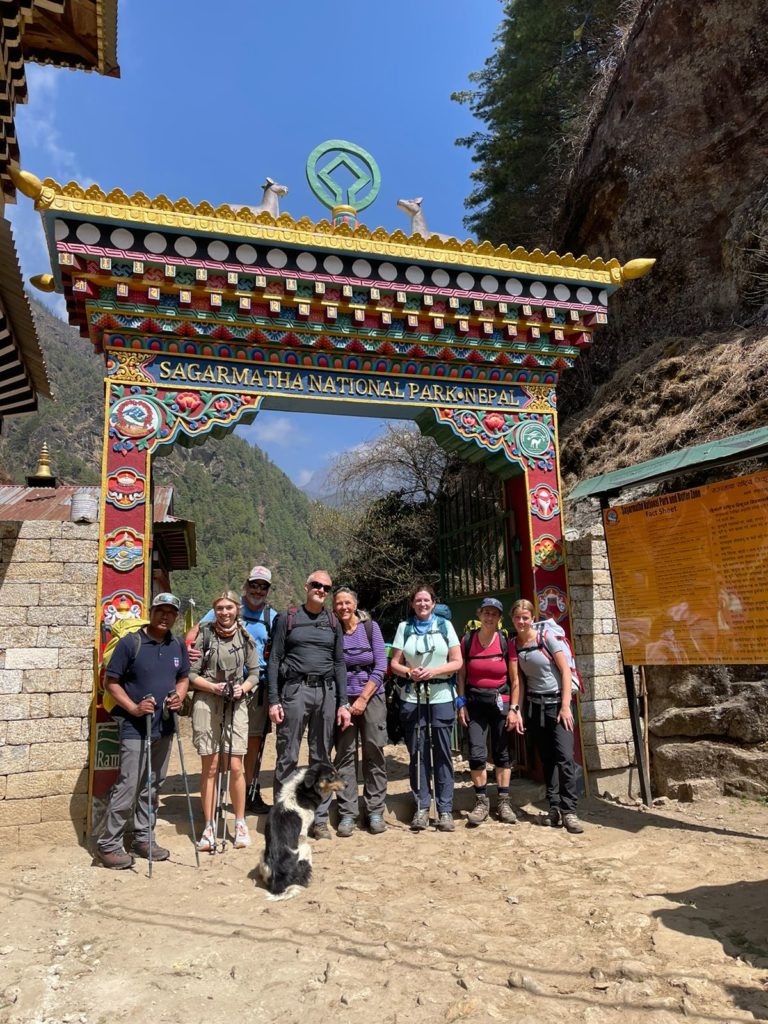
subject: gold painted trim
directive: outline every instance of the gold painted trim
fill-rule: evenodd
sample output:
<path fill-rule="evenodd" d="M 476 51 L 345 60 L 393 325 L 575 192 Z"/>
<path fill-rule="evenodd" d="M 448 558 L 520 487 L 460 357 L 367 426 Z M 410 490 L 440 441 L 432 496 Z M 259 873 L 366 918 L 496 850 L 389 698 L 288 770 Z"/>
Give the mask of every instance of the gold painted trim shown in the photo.
<path fill-rule="evenodd" d="M 226 204 L 215 208 L 206 201 L 194 206 L 186 197 L 172 203 L 164 194 L 151 199 L 139 191 L 130 197 L 119 188 L 106 193 L 96 184 L 84 189 L 74 181 L 63 186 L 48 177 L 42 184 L 42 192 L 36 203 L 37 208 L 89 218 L 163 227 L 204 234 L 224 234 L 238 238 L 356 253 L 362 253 L 524 274 L 618 286 L 624 281 L 619 261 L 543 252 L 537 249 L 530 253 L 520 246 L 512 250 L 505 244 L 495 248 L 490 242 L 460 241 L 454 238 L 444 241 L 434 234 L 427 240 L 418 235 L 407 236 L 400 229 L 391 234 L 381 227 L 372 231 L 363 224 L 352 229 L 346 224 L 335 226 L 325 219 L 315 223 L 304 217 L 296 221 L 289 214 L 281 214 L 276 220 L 266 212 L 256 215 L 245 205 L 236 212 Z"/>

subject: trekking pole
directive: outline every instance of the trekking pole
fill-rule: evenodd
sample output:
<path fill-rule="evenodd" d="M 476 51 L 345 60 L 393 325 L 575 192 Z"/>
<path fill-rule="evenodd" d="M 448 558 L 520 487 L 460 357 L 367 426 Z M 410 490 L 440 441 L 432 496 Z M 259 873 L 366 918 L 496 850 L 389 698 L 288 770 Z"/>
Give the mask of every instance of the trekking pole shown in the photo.
<path fill-rule="evenodd" d="M 200 863 L 197 845 L 193 811 L 189 786 L 188 777 L 186 772 L 178 717 L 178 713 L 174 710 L 171 713 L 173 720 L 175 734 L 177 742 L 181 769 L 187 801 L 190 826 L 190 833 L 195 855 L 196 865 L 199 869 Z M 176 693 L 175 689 L 169 692 L 168 697 L 172 696 Z"/>
<path fill-rule="evenodd" d="M 417 780 L 414 794 L 417 804 L 417 810 L 420 810 L 421 765 L 421 685 L 417 681 L 416 686 L 417 705 L 416 728 L 416 770 Z"/>
<path fill-rule="evenodd" d="M 252 780 L 248 788 L 247 797 L 248 802 L 254 800 L 257 795 L 260 795 L 260 786 L 259 779 L 261 766 L 267 737 L 269 733 L 270 721 L 268 717 L 261 735 L 261 741 L 254 768 L 254 772 Z"/>
<path fill-rule="evenodd" d="M 222 826 L 222 833 L 219 852 L 223 853 L 226 848 L 227 837 L 226 824 L 226 802 L 229 794 L 231 771 L 231 762 L 233 738 L 234 698 L 230 698 L 228 702 L 230 709 L 229 733 L 227 761 L 225 779 L 223 788 L 221 792 L 221 806 L 220 804 L 221 815 L 220 819 Z M 225 704 L 223 720 L 223 728 L 226 728 L 226 712 L 227 708 Z"/>
<path fill-rule="evenodd" d="M 437 808 L 436 783 L 435 772 L 435 760 L 432 733 L 430 691 L 430 685 L 428 681 L 423 681 L 425 693 L 426 709 L 427 735 L 428 769 L 426 773 L 427 777 L 427 783 L 430 800 L 430 813 L 434 793 L 436 817 L 440 818 Z"/>
<path fill-rule="evenodd" d="M 152 787 L 151 741 L 153 713 L 147 713 L 145 717 L 146 743 L 146 764 L 148 827 L 148 878 L 152 877 L 153 862 L 152 857 L 153 835 L 153 810 Z M 143 700 L 154 699 L 152 694 L 146 694 Z"/>
<path fill-rule="evenodd" d="M 225 741 L 226 707 L 225 697 L 222 696 L 223 705 L 222 714 L 222 721 L 218 754 L 217 759 L 216 782 L 216 787 L 213 817 L 213 840 L 209 851 L 213 856 L 217 851 L 218 833 L 222 799 L 222 787 L 221 787 L 223 768 L 223 761 Z"/>

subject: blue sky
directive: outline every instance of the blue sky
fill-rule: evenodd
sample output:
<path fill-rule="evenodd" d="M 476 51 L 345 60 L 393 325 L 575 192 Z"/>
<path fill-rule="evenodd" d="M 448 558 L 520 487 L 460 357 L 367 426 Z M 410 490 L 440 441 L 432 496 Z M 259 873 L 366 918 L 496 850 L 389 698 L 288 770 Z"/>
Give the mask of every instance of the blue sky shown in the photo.
<path fill-rule="evenodd" d="M 352 3 L 347 0 L 285 0 L 275 5 L 243 0 L 160 2 L 120 0 L 118 33 L 119 79 L 28 65 L 30 103 L 16 112 L 23 168 L 44 177 L 179 198 L 236 203 L 258 203 L 265 175 L 289 186 L 281 211 L 318 220 L 326 214 L 305 183 L 305 162 L 311 150 L 326 139 L 343 138 L 367 149 L 381 166 L 382 186 L 378 200 L 361 215 L 368 227 L 408 228 L 407 217 L 396 208 L 397 198 L 422 196 L 429 228 L 466 238 L 462 223 L 471 167 L 470 153 L 453 141 L 477 127 L 467 109 L 449 100 L 452 91 L 467 88 L 469 73 L 482 67 L 503 11 L 499 0 L 391 0 L 385 5 Z M 378 421 L 297 413 L 267 412 L 239 432 L 258 445 L 297 483 L 303 484 L 335 454 L 377 433 Z M 23 196 L 9 211 L 25 276 L 49 271 L 38 215 Z"/>

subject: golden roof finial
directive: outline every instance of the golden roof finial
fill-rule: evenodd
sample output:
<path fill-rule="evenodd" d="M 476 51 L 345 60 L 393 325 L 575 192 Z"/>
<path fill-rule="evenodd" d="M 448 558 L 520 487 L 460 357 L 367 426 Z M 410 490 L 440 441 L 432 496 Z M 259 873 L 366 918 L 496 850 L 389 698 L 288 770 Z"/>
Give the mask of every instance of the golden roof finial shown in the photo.
<path fill-rule="evenodd" d="M 34 474 L 26 477 L 26 482 L 28 487 L 55 487 L 57 480 L 51 470 L 48 445 L 45 441 L 42 446 L 38 462 L 37 468 Z"/>

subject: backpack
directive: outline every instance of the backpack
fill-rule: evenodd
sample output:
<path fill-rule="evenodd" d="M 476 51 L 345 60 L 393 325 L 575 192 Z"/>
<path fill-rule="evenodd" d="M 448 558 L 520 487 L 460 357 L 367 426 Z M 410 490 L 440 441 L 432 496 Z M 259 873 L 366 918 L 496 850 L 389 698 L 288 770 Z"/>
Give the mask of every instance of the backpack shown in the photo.
<path fill-rule="evenodd" d="M 287 610 L 286 639 L 296 624 L 295 620 L 298 610 L 298 606 L 292 605 Z M 338 620 L 334 612 L 327 609 L 323 609 L 327 617 L 331 629 L 335 632 L 338 625 Z M 298 626 L 314 626 L 316 622 L 302 623 Z"/>
<path fill-rule="evenodd" d="M 548 632 L 563 645 L 565 657 L 571 672 L 572 682 L 572 695 L 585 693 L 585 685 L 576 665 L 575 657 L 568 638 L 563 628 L 554 619 L 551 618 L 534 623 L 537 647 L 547 658 L 550 662 L 554 663 L 554 658 L 543 640 Z"/>
<path fill-rule="evenodd" d="M 134 662 L 139 652 L 141 644 L 141 637 L 137 634 L 141 628 L 149 624 L 149 619 L 135 617 L 130 617 L 116 620 L 112 625 L 110 639 L 105 647 L 102 657 L 103 677 L 105 683 L 107 675 L 107 667 L 120 639 L 130 634 L 136 634 L 134 638 L 134 647 L 131 652 L 128 668 L 132 668 Z M 102 701 L 104 708 L 110 715 L 117 705 L 111 694 L 104 687 Z"/>
<path fill-rule="evenodd" d="M 242 619 L 243 623 L 246 627 L 249 622 L 255 623 L 262 622 L 267 632 L 267 638 L 264 645 L 263 654 L 265 665 L 269 660 L 272 639 L 277 615 L 277 611 L 266 602 L 259 611 L 257 618 Z"/>
<path fill-rule="evenodd" d="M 465 664 L 472 659 L 482 659 L 496 657 L 496 655 L 476 655 L 472 656 L 470 653 L 472 640 L 473 636 L 479 631 L 479 627 L 468 629 L 462 638 L 462 651 Z M 506 662 L 508 658 L 509 645 L 506 630 L 500 629 L 498 631 L 500 639 L 501 650 L 503 658 Z"/>
<path fill-rule="evenodd" d="M 437 631 L 441 634 L 447 645 L 449 645 L 448 634 L 448 619 L 441 615 L 435 614 L 434 617 L 437 627 Z M 404 633 L 403 644 L 405 644 L 415 630 L 415 617 L 411 616 L 406 620 Z M 432 628 L 426 635 L 436 632 Z"/>

